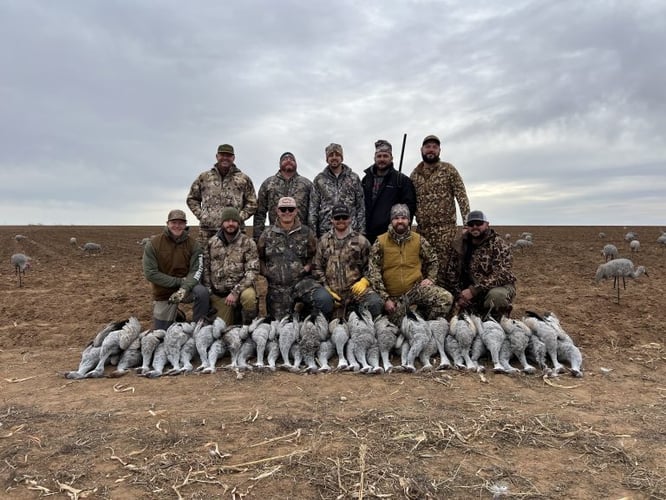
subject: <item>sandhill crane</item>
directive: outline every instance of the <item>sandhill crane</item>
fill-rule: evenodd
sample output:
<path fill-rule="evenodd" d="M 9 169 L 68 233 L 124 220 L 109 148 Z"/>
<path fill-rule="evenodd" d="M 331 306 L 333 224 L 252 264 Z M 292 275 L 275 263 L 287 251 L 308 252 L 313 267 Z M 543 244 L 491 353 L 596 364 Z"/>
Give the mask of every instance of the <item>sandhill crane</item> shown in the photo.
<path fill-rule="evenodd" d="M 208 368 L 208 350 L 214 341 L 220 339 L 223 331 L 226 327 L 226 324 L 222 318 L 216 317 L 212 325 L 203 325 L 203 320 L 199 321 L 193 333 L 195 344 L 201 363 L 197 370 L 203 370 Z"/>
<path fill-rule="evenodd" d="M 530 338 L 532 333 L 528 326 L 521 321 L 515 319 L 511 319 L 506 316 L 502 316 L 500 323 L 506 334 L 506 340 L 500 352 L 500 361 L 508 371 L 509 362 L 512 356 L 515 356 L 521 364 L 525 373 L 531 374 L 536 372 L 535 368 L 527 362 L 526 353 Z"/>
<path fill-rule="evenodd" d="M 336 349 L 338 359 L 337 370 L 343 370 L 348 368 L 349 364 L 345 356 L 345 347 L 349 339 L 349 332 L 347 324 L 343 319 L 335 318 L 329 323 L 330 338 Z"/>
<path fill-rule="evenodd" d="M 477 348 L 471 357 L 476 361 L 481 356 L 486 349 L 490 354 L 493 365 L 493 369 L 495 373 L 509 373 L 517 371 L 517 370 L 500 362 L 500 352 L 506 339 L 506 334 L 502 327 L 495 319 L 490 316 L 488 320 L 483 321 L 477 316 L 473 316 L 472 318 L 476 325 L 478 336 L 479 334 L 482 343 L 476 343 Z"/>
<path fill-rule="evenodd" d="M 461 355 L 465 363 L 463 366 L 456 364 L 457 368 L 466 368 L 475 372 L 478 368 L 478 364 L 473 361 L 470 355 L 473 342 L 477 334 L 477 329 L 469 314 L 463 312 L 451 319 L 450 324 L 450 335 L 456 340 Z"/>
<path fill-rule="evenodd" d="M 307 316 L 301 324 L 299 332 L 300 333 L 299 346 L 308 372 L 313 373 L 318 371 L 318 367 L 315 361 L 315 357 L 318 352 L 322 342 L 326 340 L 328 336 L 328 323 L 324 315 L 314 307 L 312 313 Z"/>
<path fill-rule="evenodd" d="M 601 280 L 613 277 L 613 288 L 617 288 L 617 299 L 619 305 L 620 297 L 619 278 L 622 278 L 623 288 L 626 289 L 626 278 L 636 279 L 643 274 L 649 276 L 644 266 L 635 267 L 632 261 L 628 259 L 623 258 L 619 259 L 615 259 L 604 264 L 599 265 L 596 272 L 595 280 L 598 284 Z"/>
<path fill-rule="evenodd" d="M 429 358 L 436 348 L 430 327 L 427 321 L 417 313 L 408 308 L 402 321 L 400 329 L 406 340 L 410 346 L 404 368 L 409 371 L 413 372 L 417 371 L 414 364 L 417 358 L 421 361 L 422 365 L 421 370 L 428 370 L 432 368 Z M 431 353 L 428 345 L 432 342 L 434 348 Z"/>
<path fill-rule="evenodd" d="M 558 343 L 558 332 L 551 323 L 547 321 L 540 315 L 531 311 L 526 311 L 526 315 L 522 320 L 539 339 L 543 342 L 547 356 L 549 357 L 553 366 L 554 375 L 560 373 L 565 370 L 558 359 L 557 353 Z M 615 260 L 608 263 L 618 262 Z"/>
<path fill-rule="evenodd" d="M 16 275 L 17 275 L 19 287 L 22 287 L 23 277 L 25 274 L 25 272 L 31 268 L 31 258 L 26 255 L 22 253 L 16 253 L 11 256 L 10 261 L 13 266 L 14 266 Z"/>
<path fill-rule="evenodd" d="M 101 249 L 102 249 L 101 245 L 96 243 L 91 242 L 87 242 L 81 247 L 80 247 L 82 251 L 83 249 L 84 254 L 90 254 L 97 253 L 97 254 L 101 253 Z"/>
<path fill-rule="evenodd" d="M 300 364 L 296 366 L 294 359 L 294 364 L 291 363 L 290 356 L 292 353 L 292 347 L 297 344 L 299 336 L 299 325 L 296 315 L 292 316 L 286 316 L 281 319 L 278 325 L 278 336 L 279 348 L 283 362 L 281 367 L 291 371 L 298 371 Z M 294 350 L 293 354 L 296 354 L 296 350 Z"/>
<path fill-rule="evenodd" d="M 445 351 L 445 339 L 449 331 L 449 324 L 445 318 L 437 318 L 435 319 L 428 320 L 440 357 L 440 363 L 437 369 L 448 369 L 451 367 L 451 363 Z"/>
<path fill-rule="evenodd" d="M 558 342 L 557 355 L 559 360 L 568 362 L 569 364 L 572 375 L 576 377 L 583 377 L 582 362 L 582 355 L 578 347 L 574 344 L 573 340 L 564 329 L 561 324 L 559 319 L 554 312 L 546 312 L 544 315 L 544 319 L 552 325 L 558 333 Z"/>
<path fill-rule="evenodd" d="M 603 248 L 601 252 L 602 256 L 604 256 L 606 262 L 618 258 L 619 254 L 618 250 L 616 246 L 612 244 L 608 244 L 603 247 Z"/>
<path fill-rule="evenodd" d="M 400 335 L 398 326 L 394 324 L 384 315 L 380 315 L 375 318 L 374 322 L 376 338 L 384 372 L 390 372 L 393 370 L 393 366 L 390 361 L 390 354 L 392 350 L 396 348 L 399 335 Z"/>
<path fill-rule="evenodd" d="M 139 336 L 141 332 L 141 326 L 137 317 L 130 317 L 121 329 L 116 330 L 109 332 L 104 338 L 101 344 L 98 363 L 94 369 L 86 374 L 86 378 L 98 378 L 104 376 L 104 367 L 110 356 L 119 354 L 130 346 Z"/>
<path fill-rule="evenodd" d="M 374 323 L 371 312 L 361 303 L 358 311 L 353 311 L 349 314 L 348 323 L 350 337 L 347 346 L 347 358 L 352 369 L 364 373 L 380 373 L 384 370 L 379 366 L 379 351 L 375 334 Z"/>

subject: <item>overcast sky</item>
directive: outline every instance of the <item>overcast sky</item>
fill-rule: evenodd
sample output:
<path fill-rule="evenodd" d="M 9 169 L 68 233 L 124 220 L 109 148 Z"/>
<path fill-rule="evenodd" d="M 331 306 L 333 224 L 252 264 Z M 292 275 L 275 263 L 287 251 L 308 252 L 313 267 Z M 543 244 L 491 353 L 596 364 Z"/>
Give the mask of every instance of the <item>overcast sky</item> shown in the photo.
<path fill-rule="evenodd" d="M 403 133 L 408 135 L 402 171 L 409 174 L 419 161 L 423 136 L 436 133 L 442 140 L 442 159 L 454 164 L 466 182 L 471 208 L 484 210 L 495 225 L 666 225 L 666 2 L 659 0 L 428 1 L 408 0 L 319 1 L 315 0 L 150 0 L 0 0 L 0 224 L 162 225 L 170 208 L 186 208 L 185 198 L 195 177 L 213 165 L 218 143 L 234 144 L 237 166 L 251 177 L 257 190 L 264 179 L 277 172 L 279 154 L 287 150 L 296 154 L 299 172 L 311 179 L 325 167 L 324 147 L 332 142 L 343 144 L 345 161 L 358 175 L 373 162 L 374 140 L 382 138 L 392 142 L 397 165 Z"/>

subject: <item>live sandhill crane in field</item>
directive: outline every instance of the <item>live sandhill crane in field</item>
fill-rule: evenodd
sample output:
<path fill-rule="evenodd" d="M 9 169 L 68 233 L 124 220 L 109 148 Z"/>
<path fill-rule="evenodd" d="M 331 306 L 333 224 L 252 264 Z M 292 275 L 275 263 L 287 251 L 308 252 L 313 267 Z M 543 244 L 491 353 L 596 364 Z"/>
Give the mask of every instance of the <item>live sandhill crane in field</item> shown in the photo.
<path fill-rule="evenodd" d="M 626 288 L 626 278 L 636 279 L 643 274 L 649 276 L 644 266 L 635 267 L 632 261 L 628 259 L 622 258 L 620 259 L 615 259 L 599 266 L 596 271 L 595 280 L 598 284 L 601 280 L 613 277 L 613 287 L 617 289 L 617 299 L 619 305 L 620 297 L 619 278 L 622 278 L 623 288 Z"/>
<path fill-rule="evenodd" d="M 25 271 L 31 269 L 31 258 L 22 253 L 16 253 L 11 256 L 10 260 L 12 265 L 14 266 L 16 275 L 17 275 L 19 287 L 22 287 L 23 278 Z"/>
<path fill-rule="evenodd" d="M 87 242 L 81 247 L 80 247 L 86 255 L 92 254 L 94 253 L 98 254 L 101 253 L 101 249 L 102 249 L 101 245 L 96 243 L 91 242 Z"/>
<path fill-rule="evenodd" d="M 606 262 L 618 258 L 619 252 L 618 254 L 618 250 L 616 246 L 612 244 L 608 244 L 603 247 L 603 248 L 601 252 L 604 257 Z"/>

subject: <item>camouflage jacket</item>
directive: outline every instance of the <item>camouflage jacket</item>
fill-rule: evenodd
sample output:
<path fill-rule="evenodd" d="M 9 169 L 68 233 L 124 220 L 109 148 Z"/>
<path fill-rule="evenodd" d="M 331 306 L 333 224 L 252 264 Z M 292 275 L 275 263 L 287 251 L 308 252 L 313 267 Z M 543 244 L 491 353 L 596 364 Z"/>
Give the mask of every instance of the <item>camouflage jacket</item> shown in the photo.
<path fill-rule="evenodd" d="M 470 210 L 469 203 L 464 183 L 460 175 L 454 166 L 445 162 L 440 162 L 433 166 L 421 162 L 410 175 L 416 191 L 417 200 L 416 219 L 419 226 L 423 228 L 447 226 L 456 226 L 456 200 L 460 209 L 463 222 Z"/>
<path fill-rule="evenodd" d="M 488 292 L 491 288 L 509 285 L 515 286 L 516 279 L 512 271 L 512 254 L 511 247 L 490 228 L 486 237 L 478 245 L 472 245 L 470 233 L 466 233 L 455 239 L 452 245 L 452 252 L 447 271 L 447 281 L 454 289 L 449 291 L 456 297 L 463 289 L 469 287 L 475 297 Z M 469 253 L 469 265 L 465 267 L 465 256 Z"/>
<path fill-rule="evenodd" d="M 221 228 L 221 213 L 224 208 L 231 207 L 238 209 L 242 220 L 246 220 L 254 214 L 257 208 L 257 199 L 252 180 L 233 164 L 229 171 L 224 177 L 216 166 L 200 174 L 191 186 L 186 202 L 192 212 L 200 222 L 201 230 L 216 231 Z"/>
<path fill-rule="evenodd" d="M 313 189 L 311 193 L 308 220 L 308 224 L 315 232 L 318 238 L 331 229 L 331 214 L 333 206 L 339 203 L 348 207 L 351 213 L 352 223 L 351 228 L 364 234 L 365 230 L 365 209 L 363 191 L 359 176 L 351 170 L 349 166 L 343 164 L 342 172 L 336 177 L 328 166 L 316 176 L 313 182 Z"/>
<path fill-rule="evenodd" d="M 298 214 L 301 221 L 307 221 L 310 199 L 310 195 L 313 183 L 305 177 L 297 173 L 289 179 L 285 178 L 281 172 L 279 172 L 263 181 L 260 187 L 257 198 L 257 209 L 254 215 L 253 230 L 253 238 L 257 243 L 265 228 L 266 217 L 268 214 L 269 225 L 273 225 L 277 219 L 276 212 L 277 203 L 280 198 L 288 196 L 295 198 L 298 208 Z"/>
<path fill-rule="evenodd" d="M 211 291 L 221 296 L 225 296 L 232 291 L 238 295 L 247 288 L 254 285 L 256 275 L 259 271 L 259 262 L 256 245 L 251 237 L 244 234 L 239 230 L 233 240 L 228 243 L 222 231 L 220 231 L 208 240 L 208 252 L 204 252 L 204 271 L 203 284 L 211 289 Z"/>
<path fill-rule="evenodd" d="M 398 269 L 404 267 L 403 272 L 398 274 L 417 276 L 421 279 L 427 278 L 436 283 L 439 266 L 436 252 L 424 237 L 409 230 L 405 235 L 399 236 L 390 227 L 388 232 L 378 238 L 372 246 L 370 253 L 368 277 L 371 285 L 384 301 L 391 297 L 398 296 L 389 294 L 388 289 L 400 288 L 400 284 L 392 283 L 387 283 L 388 276 L 384 275 L 389 268 Z M 385 254 L 400 254 L 400 262 L 386 262 Z M 405 262 L 415 262 L 420 268 L 413 269 L 407 268 Z M 405 293 L 418 282 L 414 281 L 403 286 Z"/>
<path fill-rule="evenodd" d="M 259 238 L 257 246 L 261 269 L 261 273 L 268 281 L 269 285 L 292 286 L 306 275 L 304 268 L 307 264 L 312 264 L 315 254 L 317 242 L 313 231 L 308 227 L 302 224 L 297 220 L 295 226 L 288 231 L 279 226 L 279 222 L 264 230 Z"/>
<path fill-rule="evenodd" d="M 390 222 L 390 209 L 395 204 L 402 203 L 407 205 L 413 219 L 416 209 L 416 195 L 414 185 L 410 178 L 396 170 L 392 163 L 389 167 L 380 189 L 375 198 L 372 197 L 374 180 L 376 176 L 376 168 L 374 164 L 365 170 L 365 174 L 362 180 L 364 195 L 366 215 L 366 233 L 369 239 L 373 242 L 379 234 L 386 232 Z"/>
<path fill-rule="evenodd" d="M 333 230 L 330 230 L 321 237 L 318 243 L 313 272 L 313 277 L 324 285 L 329 287 L 344 299 L 350 292 L 351 286 L 367 274 L 371 244 L 363 235 L 356 231 L 351 231 L 342 239 L 338 239 Z"/>
<path fill-rule="evenodd" d="M 201 280 L 203 271 L 203 260 L 202 249 L 195 239 L 189 237 L 189 227 L 180 238 L 175 239 L 172 233 L 165 227 L 162 233 L 152 236 L 149 242 L 145 245 L 142 262 L 144 276 L 152 284 L 153 298 L 159 301 L 165 300 L 180 287 L 184 287 L 188 292 Z"/>

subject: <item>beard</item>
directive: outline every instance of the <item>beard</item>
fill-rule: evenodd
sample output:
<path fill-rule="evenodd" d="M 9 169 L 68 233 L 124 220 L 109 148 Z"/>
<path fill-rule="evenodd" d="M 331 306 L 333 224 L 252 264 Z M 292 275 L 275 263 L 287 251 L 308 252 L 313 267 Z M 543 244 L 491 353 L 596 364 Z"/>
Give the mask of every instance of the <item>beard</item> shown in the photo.
<path fill-rule="evenodd" d="M 427 155 L 422 153 L 421 155 L 424 162 L 428 164 L 434 164 L 439 162 L 441 157 L 437 156 L 431 157 L 431 155 Z"/>

